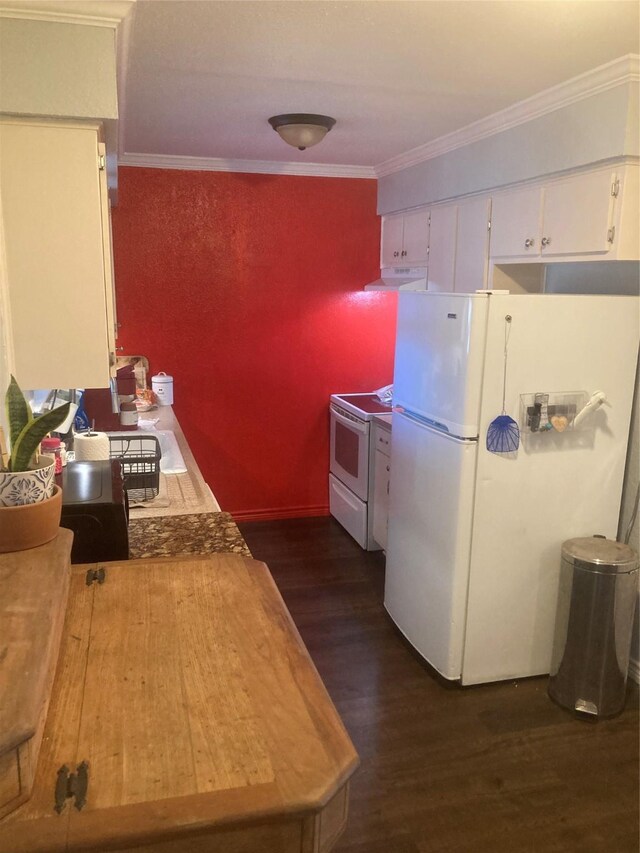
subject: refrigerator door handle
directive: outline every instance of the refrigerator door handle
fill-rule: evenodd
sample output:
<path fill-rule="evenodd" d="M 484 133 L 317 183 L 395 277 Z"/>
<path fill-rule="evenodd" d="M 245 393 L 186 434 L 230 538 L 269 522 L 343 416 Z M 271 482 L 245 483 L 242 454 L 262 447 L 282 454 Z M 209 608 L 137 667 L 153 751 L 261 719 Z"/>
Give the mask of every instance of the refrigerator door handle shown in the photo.
<path fill-rule="evenodd" d="M 398 416 L 406 418 L 421 428 L 443 437 L 456 443 L 465 445 L 470 444 L 477 443 L 478 439 L 477 437 L 470 438 L 460 437 L 452 434 L 445 429 L 441 429 L 436 423 L 430 423 L 419 417 L 409 414 L 405 409 L 402 413 L 398 412 Z"/>

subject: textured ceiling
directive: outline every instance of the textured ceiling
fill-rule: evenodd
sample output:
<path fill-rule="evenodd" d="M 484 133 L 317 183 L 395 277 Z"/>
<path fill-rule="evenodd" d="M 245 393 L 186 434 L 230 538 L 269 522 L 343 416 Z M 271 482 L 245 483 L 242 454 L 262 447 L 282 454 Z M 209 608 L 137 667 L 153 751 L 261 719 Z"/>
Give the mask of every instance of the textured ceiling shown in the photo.
<path fill-rule="evenodd" d="M 293 161 L 373 166 L 627 53 L 639 53 L 639 3 L 613 0 L 586 2 L 513 2 L 439 0 L 348 2 L 244 0 L 137 0 L 132 31 L 124 115 L 124 152 L 275 161 Z M 314 112 L 334 116 L 338 123 L 319 146 L 302 153 L 284 144 L 267 123 L 268 116 L 289 112 Z"/>

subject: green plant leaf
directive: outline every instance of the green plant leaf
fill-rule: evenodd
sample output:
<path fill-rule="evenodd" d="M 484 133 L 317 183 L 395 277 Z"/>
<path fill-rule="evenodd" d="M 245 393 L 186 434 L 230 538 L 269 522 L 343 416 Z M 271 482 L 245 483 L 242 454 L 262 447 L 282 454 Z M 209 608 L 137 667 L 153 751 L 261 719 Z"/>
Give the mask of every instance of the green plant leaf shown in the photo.
<path fill-rule="evenodd" d="M 26 471 L 33 455 L 43 438 L 50 432 L 55 430 L 68 416 L 70 409 L 70 403 L 66 403 L 31 421 L 25 425 L 12 447 L 10 463 L 10 470 L 14 472 Z"/>
<path fill-rule="evenodd" d="M 24 428 L 33 418 L 30 408 L 20 388 L 13 375 L 12 376 L 6 393 L 5 402 L 7 421 L 9 426 L 10 436 L 10 446 L 12 449 L 20 434 Z"/>

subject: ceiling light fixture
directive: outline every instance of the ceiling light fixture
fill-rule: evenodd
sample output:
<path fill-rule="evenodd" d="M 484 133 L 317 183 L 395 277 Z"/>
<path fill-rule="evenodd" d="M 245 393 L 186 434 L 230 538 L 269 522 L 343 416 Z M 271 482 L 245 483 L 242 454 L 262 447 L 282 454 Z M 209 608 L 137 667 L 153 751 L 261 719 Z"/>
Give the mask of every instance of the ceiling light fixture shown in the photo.
<path fill-rule="evenodd" d="M 268 120 L 272 127 L 286 143 L 302 151 L 320 142 L 336 123 L 335 119 L 324 115 L 308 114 L 284 114 L 269 118 Z"/>

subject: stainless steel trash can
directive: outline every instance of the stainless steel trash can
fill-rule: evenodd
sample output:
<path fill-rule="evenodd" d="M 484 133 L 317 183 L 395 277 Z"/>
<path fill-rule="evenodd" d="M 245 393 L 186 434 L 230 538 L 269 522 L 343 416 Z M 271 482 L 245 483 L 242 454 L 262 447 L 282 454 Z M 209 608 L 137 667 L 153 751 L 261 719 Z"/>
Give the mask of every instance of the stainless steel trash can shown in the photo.
<path fill-rule="evenodd" d="M 637 597 L 638 555 L 628 545 L 596 536 L 568 540 L 563 544 L 559 591 L 551 669 L 548 690 L 549 696 L 562 707 L 598 717 L 609 717 L 620 713 L 624 706 L 634 612 Z"/>

